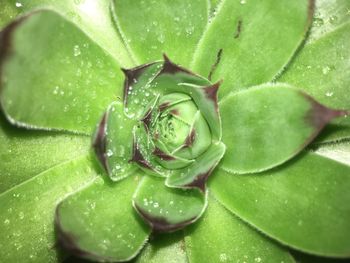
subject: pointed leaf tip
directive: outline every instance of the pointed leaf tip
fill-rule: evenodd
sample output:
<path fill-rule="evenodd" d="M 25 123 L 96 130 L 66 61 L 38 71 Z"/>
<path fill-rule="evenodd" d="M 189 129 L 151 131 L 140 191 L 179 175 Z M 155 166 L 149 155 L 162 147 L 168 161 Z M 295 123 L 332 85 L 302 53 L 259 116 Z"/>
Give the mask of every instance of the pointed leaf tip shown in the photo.
<path fill-rule="evenodd" d="M 295 156 L 314 140 L 324 127 L 334 118 L 346 115 L 348 111 L 330 109 L 319 103 L 308 95 L 301 91 L 288 85 L 278 83 L 276 84 L 267 84 L 255 87 L 243 92 L 230 96 L 220 104 L 222 112 L 223 129 L 224 131 L 223 140 L 229 147 L 222 163 L 222 168 L 231 173 L 247 173 L 260 172 L 270 169 L 283 163 Z"/>
<path fill-rule="evenodd" d="M 168 221 L 165 217 L 157 217 L 152 215 L 142 208 L 135 203 L 133 203 L 134 207 L 140 216 L 149 224 L 153 231 L 153 232 L 160 233 L 174 232 L 175 231 L 181 229 L 195 221 L 196 217 L 193 217 L 187 220 L 177 224 L 173 224 Z"/>

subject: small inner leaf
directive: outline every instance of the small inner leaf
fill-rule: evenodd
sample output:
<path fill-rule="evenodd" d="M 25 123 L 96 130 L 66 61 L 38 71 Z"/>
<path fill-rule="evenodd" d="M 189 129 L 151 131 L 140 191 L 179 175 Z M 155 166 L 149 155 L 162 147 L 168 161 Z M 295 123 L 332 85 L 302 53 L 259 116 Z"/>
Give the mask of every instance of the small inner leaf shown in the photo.
<path fill-rule="evenodd" d="M 132 156 L 132 128 L 135 123 L 124 115 L 123 104 L 120 102 L 113 102 L 107 109 L 97 129 L 93 144 L 96 154 L 109 176 L 113 181 L 117 181 L 127 176 L 137 168 L 129 162 Z"/>

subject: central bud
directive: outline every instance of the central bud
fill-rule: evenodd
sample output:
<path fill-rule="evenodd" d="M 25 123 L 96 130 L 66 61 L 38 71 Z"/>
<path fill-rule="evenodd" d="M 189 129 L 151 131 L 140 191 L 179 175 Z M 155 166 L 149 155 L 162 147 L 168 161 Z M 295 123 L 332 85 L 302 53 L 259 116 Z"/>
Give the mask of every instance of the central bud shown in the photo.
<path fill-rule="evenodd" d="M 149 174 L 168 178 L 165 183 L 169 186 L 190 188 L 195 187 L 204 189 L 205 181 L 223 155 L 225 148 L 221 141 L 221 126 L 217 100 L 217 93 L 220 83 L 213 84 L 208 80 L 172 63 L 166 56 L 164 61 L 147 64 L 131 69 L 123 70 L 125 74 L 124 93 L 123 101 L 116 101 L 109 106 L 98 128 L 94 143 L 96 153 L 111 179 L 115 181 L 119 180 L 135 170 L 135 164 Z"/>

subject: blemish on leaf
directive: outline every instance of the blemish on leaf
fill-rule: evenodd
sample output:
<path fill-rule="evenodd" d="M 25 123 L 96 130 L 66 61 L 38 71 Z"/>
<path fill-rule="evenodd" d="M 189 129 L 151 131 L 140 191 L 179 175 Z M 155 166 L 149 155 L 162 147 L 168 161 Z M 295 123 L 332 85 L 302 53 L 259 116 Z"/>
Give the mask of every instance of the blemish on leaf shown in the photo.
<path fill-rule="evenodd" d="M 235 33 L 234 37 L 235 39 L 239 38 L 242 30 L 242 20 L 240 19 L 237 24 L 236 32 Z"/>
<path fill-rule="evenodd" d="M 221 50 L 220 48 L 217 54 L 215 63 L 213 64 L 210 71 L 208 76 L 208 80 L 210 80 L 211 82 L 212 76 L 214 73 L 221 60 L 222 55 L 223 51 L 222 47 Z"/>

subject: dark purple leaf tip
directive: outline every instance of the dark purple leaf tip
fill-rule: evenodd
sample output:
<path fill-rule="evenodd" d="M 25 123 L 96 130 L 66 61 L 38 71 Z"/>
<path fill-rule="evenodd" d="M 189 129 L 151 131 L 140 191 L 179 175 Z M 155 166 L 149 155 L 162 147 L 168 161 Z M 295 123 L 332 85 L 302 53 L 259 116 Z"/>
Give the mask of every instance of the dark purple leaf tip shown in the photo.
<path fill-rule="evenodd" d="M 196 137 L 196 132 L 194 128 L 192 128 L 190 132 L 186 138 L 184 144 L 183 148 L 187 148 L 192 146 L 195 141 Z"/>
<path fill-rule="evenodd" d="M 135 203 L 134 202 L 134 206 L 136 210 L 139 214 L 151 227 L 153 231 L 158 233 L 173 232 L 177 230 L 181 229 L 188 225 L 192 223 L 196 220 L 196 216 L 180 223 L 174 224 L 168 222 L 165 218 L 161 217 L 157 217 L 150 215 L 150 214 Z"/>
<path fill-rule="evenodd" d="M 150 170 L 154 170 L 153 169 L 150 164 L 144 157 L 141 152 L 138 145 L 134 138 L 133 145 L 133 149 L 132 158 L 128 161 L 131 162 L 135 162 L 139 164 L 141 166 Z"/>
<path fill-rule="evenodd" d="M 154 155 L 165 161 L 171 161 L 176 160 L 176 158 L 172 156 L 167 154 L 157 147 L 156 146 L 153 152 L 153 156 Z"/>
<path fill-rule="evenodd" d="M 222 80 L 221 80 L 210 86 L 204 87 L 205 93 L 207 98 L 213 102 L 215 106 L 216 111 L 218 112 L 218 98 L 217 93 L 218 95 L 218 90 L 221 84 L 222 84 Z"/>
<path fill-rule="evenodd" d="M 106 155 L 106 133 L 107 117 L 107 113 L 104 113 L 104 114 L 101 121 L 100 122 L 92 145 L 96 154 L 96 155 L 106 171 L 108 172 L 107 158 Z"/>
<path fill-rule="evenodd" d="M 206 183 L 209 177 L 213 171 L 215 167 L 216 166 L 212 167 L 211 167 L 207 172 L 197 175 L 194 180 L 190 183 L 186 185 L 183 186 L 186 188 L 198 188 L 201 192 L 205 193 L 206 189 Z"/>
<path fill-rule="evenodd" d="M 190 71 L 175 64 L 170 60 L 166 54 L 163 54 L 164 61 L 162 70 L 160 71 L 159 75 L 164 74 L 175 74 L 181 72 L 186 73 L 192 75 L 194 75 L 195 74 Z"/>
<path fill-rule="evenodd" d="M 130 69 L 121 68 L 125 76 L 124 87 L 124 91 L 123 100 L 125 107 L 127 104 L 127 98 L 130 90 L 130 86 L 131 88 L 134 82 L 135 84 L 139 79 L 140 77 L 147 68 L 155 64 L 155 62 L 153 63 L 151 63 L 143 65 Z"/>

